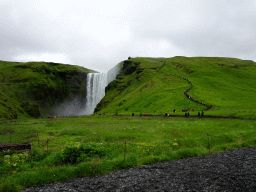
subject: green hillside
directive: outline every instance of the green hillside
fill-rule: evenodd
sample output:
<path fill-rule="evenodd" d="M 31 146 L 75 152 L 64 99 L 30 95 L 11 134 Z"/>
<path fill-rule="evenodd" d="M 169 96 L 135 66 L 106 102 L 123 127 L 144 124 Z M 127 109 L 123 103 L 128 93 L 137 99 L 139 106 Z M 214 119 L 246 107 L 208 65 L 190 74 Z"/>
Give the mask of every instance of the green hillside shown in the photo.
<path fill-rule="evenodd" d="M 183 108 L 188 109 L 195 109 L 194 113 L 189 113 L 192 115 L 197 115 L 197 112 L 207 109 L 206 105 L 213 107 L 204 114 L 210 116 L 238 117 L 248 119 L 256 118 L 256 111 L 255 107 L 256 99 L 254 96 L 256 93 L 256 63 L 252 61 L 232 58 L 208 57 L 182 57 L 178 56 L 171 58 L 134 58 L 124 61 L 122 74 L 118 75 L 116 80 L 110 83 L 106 89 L 106 95 L 94 111 L 100 113 L 106 113 L 131 114 L 133 111 L 137 116 L 141 113 L 153 114 L 158 115 L 162 115 L 167 112 L 173 115 L 185 115 L 181 112 Z M 199 103 L 193 101 L 184 95 L 184 91 L 192 86 L 183 77 L 189 80 L 194 86 L 187 92 L 193 99 L 197 99 Z M 173 113 L 173 109 L 176 109 L 177 113 Z M 200 104 L 202 101 L 205 105 Z"/>
<path fill-rule="evenodd" d="M 84 99 L 86 94 L 84 90 L 86 74 L 93 71 L 79 66 L 59 64 L 55 63 L 37 62 L 32 62 L 24 63 L 0 61 L 0 118 L 14 118 L 30 116 L 35 117 L 42 115 L 51 115 L 52 107 L 63 102 L 65 99 L 73 99 L 76 95 Z"/>

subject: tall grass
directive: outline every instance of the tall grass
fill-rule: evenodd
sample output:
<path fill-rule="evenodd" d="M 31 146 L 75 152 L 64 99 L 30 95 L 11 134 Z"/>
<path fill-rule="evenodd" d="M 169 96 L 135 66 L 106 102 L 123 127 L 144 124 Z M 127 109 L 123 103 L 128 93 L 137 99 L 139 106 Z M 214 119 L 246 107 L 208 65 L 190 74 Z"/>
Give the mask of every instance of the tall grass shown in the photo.
<path fill-rule="evenodd" d="M 126 116 L 94 116 L 87 117 L 46 119 L 15 121 L 2 122 L 0 125 L 0 132 L 10 126 L 14 132 L 13 135 L 13 142 L 19 142 L 23 139 L 18 135 L 28 134 L 33 131 L 39 133 L 40 143 L 38 147 L 38 140 L 32 141 L 32 149 L 27 160 L 23 163 L 19 163 L 14 167 L 12 163 L 7 165 L 1 160 L 0 189 L 12 189 L 16 190 L 23 189 L 27 187 L 39 186 L 47 183 L 58 182 L 77 177 L 90 176 L 142 165 L 182 158 L 197 155 L 206 155 L 212 153 L 244 147 L 256 145 L 255 132 L 256 121 L 250 121 L 214 119 L 181 118 Z M 0 152 L 0 159 L 3 159 L 4 155 L 23 152 L 13 152 Z M 0 135 L 1 142 L 8 142 L 9 138 L 4 135 Z M 41 144 L 50 138 L 48 153 L 46 150 L 46 145 Z M 2 170 L 13 170 L 8 173 Z M 210 135 L 208 144 L 208 139 L 207 134 Z"/>

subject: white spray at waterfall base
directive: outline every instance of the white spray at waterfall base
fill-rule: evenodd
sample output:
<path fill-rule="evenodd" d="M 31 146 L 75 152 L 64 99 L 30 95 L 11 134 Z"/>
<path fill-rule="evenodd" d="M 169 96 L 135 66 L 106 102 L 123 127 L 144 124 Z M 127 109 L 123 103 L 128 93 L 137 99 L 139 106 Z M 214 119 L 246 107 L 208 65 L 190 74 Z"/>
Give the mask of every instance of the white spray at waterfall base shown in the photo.
<path fill-rule="evenodd" d="M 112 81 L 116 79 L 116 77 L 120 72 L 121 67 L 123 62 L 120 62 L 113 68 L 106 73 L 91 73 L 87 74 L 86 85 L 85 89 L 86 93 L 86 98 L 82 99 L 84 101 L 81 101 L 81 99 L 74 98 L 73 100 L 65 102 L 65 103 L 59 106 L 58 105 L 58 110 L 55 112 L 57 116 L 75 116 L 90 115 L 94 113 L 94 109 L 95 109 L 97 105 L 105 95 L 105 87 Z"/>

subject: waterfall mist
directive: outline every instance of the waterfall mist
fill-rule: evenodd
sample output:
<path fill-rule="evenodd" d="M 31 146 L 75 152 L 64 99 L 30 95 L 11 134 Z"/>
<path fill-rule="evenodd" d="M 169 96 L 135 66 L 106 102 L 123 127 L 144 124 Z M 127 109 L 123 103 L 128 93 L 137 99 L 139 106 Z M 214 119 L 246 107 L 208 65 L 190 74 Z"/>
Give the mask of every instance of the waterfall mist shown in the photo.
<path fill-rule="evenodd" d="M 112 81 L 116 79 L 116 77 L 120 72 L 121 67 L 123 62 L 120 62 L 114 67 L 106 73 L 91 73 L 87 74 L 86 82 L 86 86 L 84 89 L 86 92 L 86 98 L 75 98 L 71 100 L 69 100 L 57 107 L 56 106 L 55 115 L 60 116 L 75 116 L 90 115 L 94 113 L 94 109 L 95 109 L 97 105 L 105 95 L 105 87 Z"/>

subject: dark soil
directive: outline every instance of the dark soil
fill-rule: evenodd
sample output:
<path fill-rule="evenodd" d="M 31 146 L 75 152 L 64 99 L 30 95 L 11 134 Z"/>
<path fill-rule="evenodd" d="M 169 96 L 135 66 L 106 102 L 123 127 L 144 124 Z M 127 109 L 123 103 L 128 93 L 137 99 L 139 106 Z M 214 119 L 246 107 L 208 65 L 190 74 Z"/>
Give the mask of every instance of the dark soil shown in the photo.
<path fill-rule="evenodd" d="M 89 192 L 112 191 L 137 191 L 141 192 L 158 191 L 256 191 L 256 147 L 249 147 L 251 148 L 246 148 L 223 152 L 205 156 L 199 156 L 155 164 L 143 166 L 131 169 L 121 170 L 99 176 L 93 177 L 78 178 L 60 183 L 46 185 L 38 188 L 23 190 L 27 192 L 34 191 L 39 191 L 43 192 L 48 191 L 72 191 L 76 192 L 81 191 Z"/>

